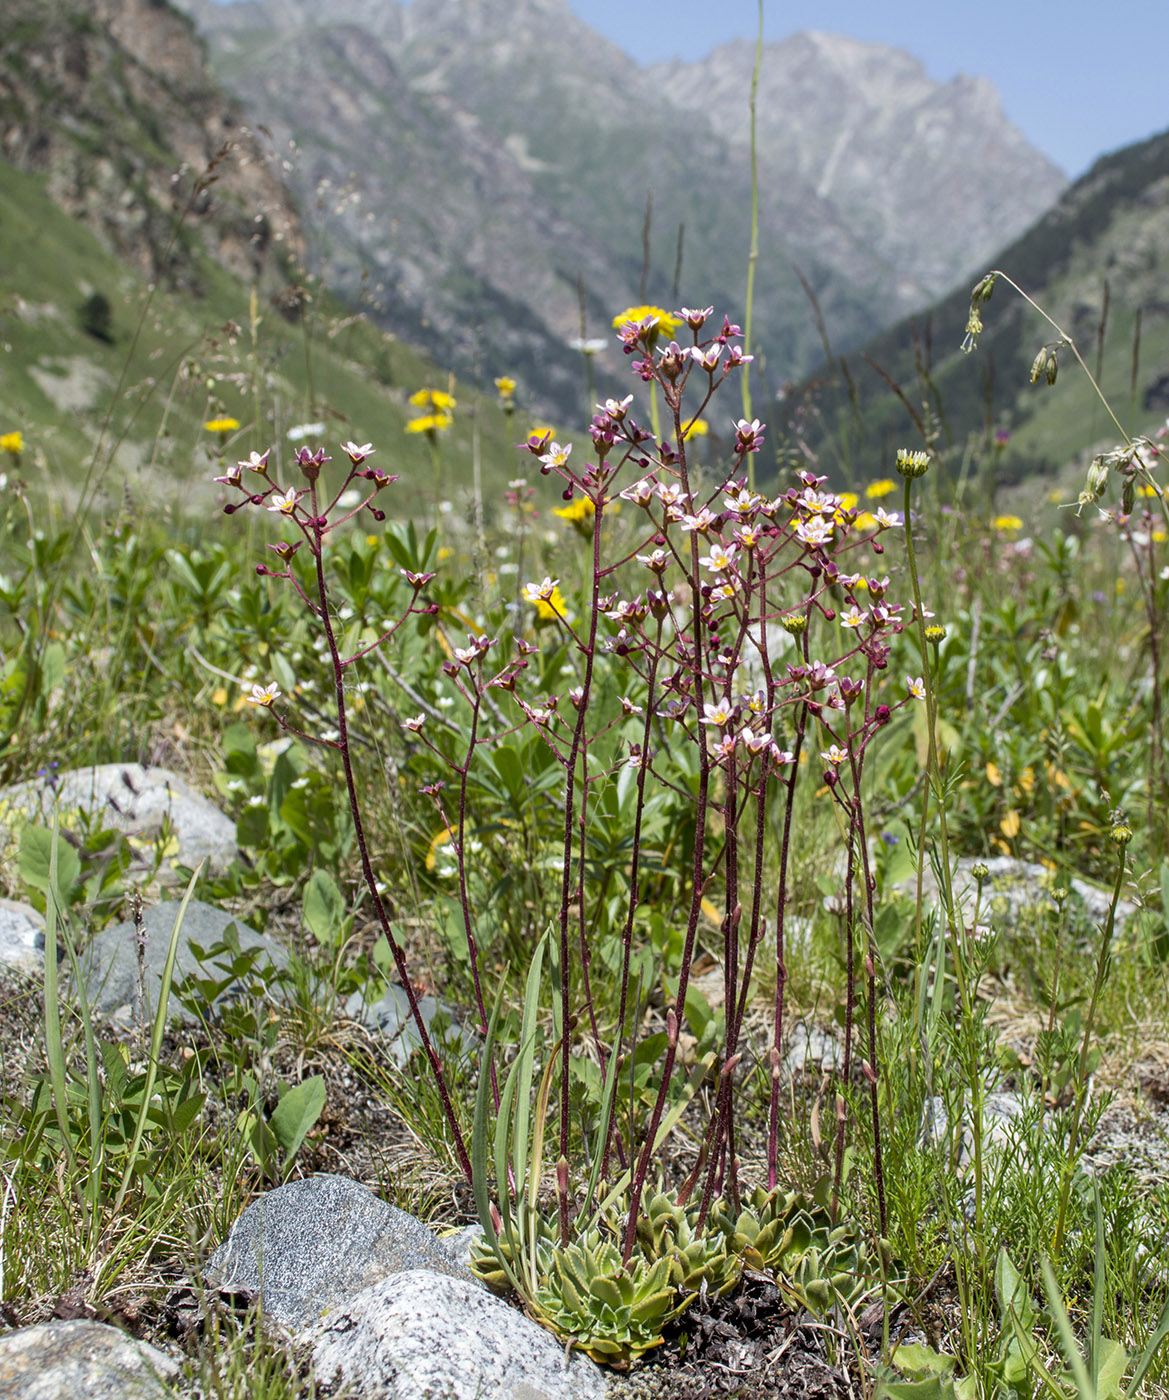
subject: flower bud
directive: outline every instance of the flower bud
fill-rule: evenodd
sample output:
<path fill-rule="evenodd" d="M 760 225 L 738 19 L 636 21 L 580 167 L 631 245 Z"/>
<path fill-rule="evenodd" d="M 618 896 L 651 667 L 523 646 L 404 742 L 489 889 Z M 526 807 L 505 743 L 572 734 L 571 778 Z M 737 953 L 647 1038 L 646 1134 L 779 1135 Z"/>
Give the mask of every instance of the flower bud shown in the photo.
<path fill-rule="evenodd" d="M 791 613 L 780 616 L 780 624 L 789 635 L 800 636 L 806 629 L 808 621 L 806 614 L 800 613 Z"/>
<path fill-rule="evenodd" d="M 1058 369 L 1058 360 L 1055 352 L 1053 351 L 1048 358 L 1046 369 L 1046 381 L 1049 386 L 1053 386 L 1056 381 Z"/>
<path fill-rule="evenodd" d="M 1131 841 L 1133 834 L 1131 827 L 1122 819 L 1114 823 L 1109 832 L 1109 838 L 1113 844 L 1122 849 Z"/>
<path fill-rule="evenodd" d="M 1048 358 L 1048 351 L 1046 346 L 1040 349 L 1033 362 L 1029 375 L 1030 384 L 1037 384 L 1044 373 Z"/>
<path fill-rule="evenodd" d="M 928 452 L 899 449 L 896 458 L 896 469 L 903 478 L 910 479 L 915 479 L 925 475 L 929 468 L 930 458 Z"/>

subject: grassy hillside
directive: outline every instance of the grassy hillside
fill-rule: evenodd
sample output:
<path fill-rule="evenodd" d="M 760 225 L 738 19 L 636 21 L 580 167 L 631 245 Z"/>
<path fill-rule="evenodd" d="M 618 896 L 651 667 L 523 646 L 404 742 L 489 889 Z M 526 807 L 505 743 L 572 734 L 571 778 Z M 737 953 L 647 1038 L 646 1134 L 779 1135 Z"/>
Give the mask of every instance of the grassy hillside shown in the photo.
<path fill-rule="evenodd" d="M 75 490 L 93 465 L 113 497 L 125 489 L 161 505 L 172 483 L 207 480 L 212 454 L 222 446 L 229 455 L 285 441 L 289 426 L 314 420 L 326 423 L 325 443 L 352 436 L 377 443 L 389 470 L 402 473 L 397 508 L 422 511 L 434 496 L 433 466 L 427 439 L 403 428 L 419 412 L 406 401 L 421 386 L 449 387 L 447 377 L 420 353 L 337 306 L 317 285 L 301 285 L 259 302 L 253 335 L 250 288 L 207 257 L 200 262 L 202 297 L 151 287 L 49 198 L 41 181 L 0 163 L 0 432 L 21 431 L 25 446 L 18 468 L 30 483 Z M 468 386 L 453 386 L 460 407 L 440 449 L 451 490 L 470 481 L 473 409 L 477 410 L 485 488 L 489 491 L 514 474 L 512 443 L 529 424 L 508 422 L 491 393 L 477 396 Z M 201 425 L 223 414 L 242 425 L 223 443 Z M 108 330 L 94 308 L 99 295 L 109 304 Z"/>
<path fill-rule="evenodd" d="M 1169 135 L 1162 135 L 1102 159 L 1032 229 L 925 314 L 907 319 L 848 357 L 831 357 L 826 370 L 789 399 L 789 422 L 801 440 L 827 463 L 849 471 L 888 459 L 897 446 L 917 443 L 919 435 L 911 414 L 877 367 L 894 380 L 917 411 L 931 414 L 941 443 L 957 443 L 1005 428 L 1012 436 L 997 465 L 1001 480 L 1055 472 L 1089 445 L 1116 437 L 1086 377 L 1076 371 L 1069 348 L 1060 352 L 1057 386 L 1030 386 L 1029 369 L 1041 346 L 1058 342 L 1059 334 L 1001 281 L 983 313 L 985 331 L 975 354 L 961 353 L 972 283 L 991 266 L 1002 270 L 1038 301 L 1076 345 L 1094 373 L 1099 364 L 1102 387 L 1127 430 L 1141 434 L 1164 420 L 1169 404 L 1169 305 L 1163 290 L 1169 263 Z"/>

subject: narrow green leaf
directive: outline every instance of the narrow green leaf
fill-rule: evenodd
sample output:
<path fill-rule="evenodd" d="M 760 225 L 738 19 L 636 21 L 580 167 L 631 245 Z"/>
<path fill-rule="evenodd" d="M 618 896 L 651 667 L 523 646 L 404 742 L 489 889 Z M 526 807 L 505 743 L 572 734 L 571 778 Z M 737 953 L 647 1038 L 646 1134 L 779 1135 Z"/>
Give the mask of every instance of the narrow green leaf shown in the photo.
<path fill-rule="evenodd" d="M 161 1044 L 166 1025 L 171 986 L 183 920 L 206 861 L 204 858 L 193 872 L 175 920 L 162 973 L 152 1029 L 146 1083 L 131 1145 L 127 1156 L 125 1171 L 112 1211 L 114 1218 L 120 1212 L 131 1179 L 145 1128 L 149 1106 L 158 1067 Z"/>
<path fill-rule="evenodd" d="M 1064 1305 L 1054 1273 L 1049 1261 L 1041 1260 L 1042 1281 L 1051 1316 L 1055 1324 L 1064 1357 L 1070 1369 L 1080 1400 L 1097 1400 L 1097 1392 L 1086 1367 L 1068 1314 Z"/>
<path fill-rule="evenodd" d="M 60 1017 L 57 957 L 57 919 L 58 915 L 57 878 L 57 824 L 55 819 L 48 853 L 46 891 L 45 968 L 44 980 L 46 1053 L 53 1106 L 71 1183 L 76 1193 L 76 1161 L 70 1134 L 65 1066 L 67 1058 L 63 1044 Z M 78 1192 L 78 1198 L 84 1215 L 87 1208 L 86 1203 Z"/>
<path fill-rule="evenodd" d="M 518 1189 L 526 1174 L 531 1100 L 531 1086 L 534 1074 L 535 1043 L 539 1010 L 543 960 L 550 936 L 550 929 L 542 936 L 537 945 L 528 971 L 517 1061 L 519 1072 L 515 1126 L 512 1145 L 512 1163 Z"/>

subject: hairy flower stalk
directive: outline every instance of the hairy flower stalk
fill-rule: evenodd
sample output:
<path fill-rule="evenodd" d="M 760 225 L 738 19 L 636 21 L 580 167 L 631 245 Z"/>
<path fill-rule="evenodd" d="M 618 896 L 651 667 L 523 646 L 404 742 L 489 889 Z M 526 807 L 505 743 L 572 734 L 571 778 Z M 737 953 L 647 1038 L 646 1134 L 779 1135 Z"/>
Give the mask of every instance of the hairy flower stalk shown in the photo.
<path fill-rule="evenodd" d="M 633 1176 L 623 1250 L 623 1259 L 627 1264 L 633 1252 L 641 1198 L 657 1132 L 665 1105 L 675 1063 L 680 1022 L 685 1010 L 685 1000 L 705 885 L 704 867 L 707 814 L 710 784 L 710 759 L 706 744 L 699 741 L 699 780 L 696 798 L 695 827 L 690 906 L 673 1011 L 667 1019 L 667 1045 L 658 1088 L 639 1159 Z M 697 534 L 691 531 L 689 582 L 692 590 L 695 637 L 689 668 L 697 712 L 702 713 L 706 695 L 701 632 L 701 583 Z M 677 470 L 682 490 L 689 499 L 691 492 L 687 463 L 685 440 L 681 431 L 681 387 L 663 384 L 666 401 L 673 414 L 674 433 L 678 448 Z"/>

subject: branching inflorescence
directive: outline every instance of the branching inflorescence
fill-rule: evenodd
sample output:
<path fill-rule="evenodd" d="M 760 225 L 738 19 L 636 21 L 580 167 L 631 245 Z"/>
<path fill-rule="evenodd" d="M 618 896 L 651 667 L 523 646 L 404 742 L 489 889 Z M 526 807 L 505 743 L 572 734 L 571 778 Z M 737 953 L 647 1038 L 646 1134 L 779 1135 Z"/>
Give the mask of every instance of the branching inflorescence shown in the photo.
<path fill-rule="evenodd" d="M 913 612 L 893 599 L 891 581 L 872 566 L 899 514 L 865 511 L 809 470 L 770 499 L 750 487 L 748 467 L 766 443 L 766 429 L 758 419 L 735 422 L 727 462 L 714 476 L 691 463 L 688 434 L 726 384 L 747 366 L 740 329 L 708 308 L 623 320 L 617 333 L 636 377 L 656 399 L 660 436 L 633 418 L 634 396 L 597 405 L 588 458 L 540 433 L 523 444 L 544 475 L 560 479 L 564 502 L 584 502 L 578 519 L 591 544 L 581 617 L 571 616 L 557 577 L 529 582 L 522 599 L 552 621 L 567 645 L 574 676 L 563 694 L 534 695 L 525 683 L 535 645 L 519 629 L 507 642 L 482 632 L 451 648 L 442 668 L 469 711 L 460 752 L 428 735 L 426 713 L 401 723 L 451 773 L 451 785 L 427 784 L 449 836 L 481 1031 L 488 1026 L 470 881 L 468 781 L 478 754 L 519 729 L 536 733 L 560 771 L 557 888 L 552 904 L 558 1074 L 557 1235 L 566 1248 L 580 1199 L 570 1191 L 571 1057 L 584 1051 L 600 1066 L 605 1089 L 597 1139 L 602 1180 L 611 1181 L 614 1159 L 625 1174 L 627 1210 L 618 1248 L 629 1267 L 653 1158 L 680 1094 L 679 1047 L 701 919 L 714 905 L 720 914 L 723 1004 L 706 1120 L 693 1127 L 699 1145 L 677 1204 L 694 1209 L 699 1232 L 712 1209 L 740 1208 L 734 1089 L 746 1055 L 763 1059 L 769 1070 L 767 1188 L 778 1187 L 781 1064 L 794 803 L 800 775 L 838 808 L 848 854 L 840 872 L 847 915 L 848 998 L 843 1080 L 852 1076 L 854 1017 L 861 994 L 868 1009 L 860 1069 L 871 1092 L 876 1196 L 883 1230 L 877 1047 L 878 963 L 863 795 L 865 766 L 873 741 L 898 710 L 925 698 L 921 677 L 890 674 L 891 646 Z M 323 741 L 341 757 L 369 897 L 390 948 L 440 1094 L 458 1160 L 472 1178 L 463 1125 L 449 1095 L 379 888 L 364 829 L 346 712 L 346 670 L 413 617 L 435 609 L 426 600 L 431 575 L 404 573 L 413 593 L 408 607 L 383 634 L 351 655 L 342 654 L 329 597 L 326 552 L 331 533 L 361 511 L 384 519 L 376 501 L 393 478 L 369 463 L 373 448 L 347 443 L 348 474 L 327 498 L 319 483 L 326 456 L 303 447 L 294 459 L 305 485 L 282 488 L 270 479 L 268 457 L 255 454 L 217 480 L 243 493 L 227 510 L 251 504 L 285 518 L 294 538 L 272 546 L 280 565 L 260 569 L 295 590 L 324 633 L 333 670 L 338 736 Z M 645 916 L 646 812 L 661 792 L 689 805 L 678 974 L 666 989 L 664 1052 L 638 1133 L 619 1121 L 612 1082 L 638 1042 L 643 997 L 633 971 Z M 589 973 L 600 897 L 612 898 L 613 882 L 599 878 L 588 848 L 604 791 L 615 784 L 627 796 L 616 1021 L 603 1023 Z M 744 1032 L 751 980 L 765 953 L 774 960 L 775 996 L 767 1048 L 749 1047 Z M 251 699 L 296 734 L 274 687 L 256 687 Z M 836 1191 L 840 1188 L 846 1110 L 843 1092 L 837 1098 Z M 612 516 L 634 508 L 635 528 L 613 529 Z M 343 492 L 364 482 L 360 503 L 341 510 Z M 853 949 L 863 958 L 864 988 L 858 991 Z M 501 1091 L 491 1064 L 491 1094 L 498 1115 Z M 444 791 L 457 791 L 457 811 L 444 806 Z"/>

